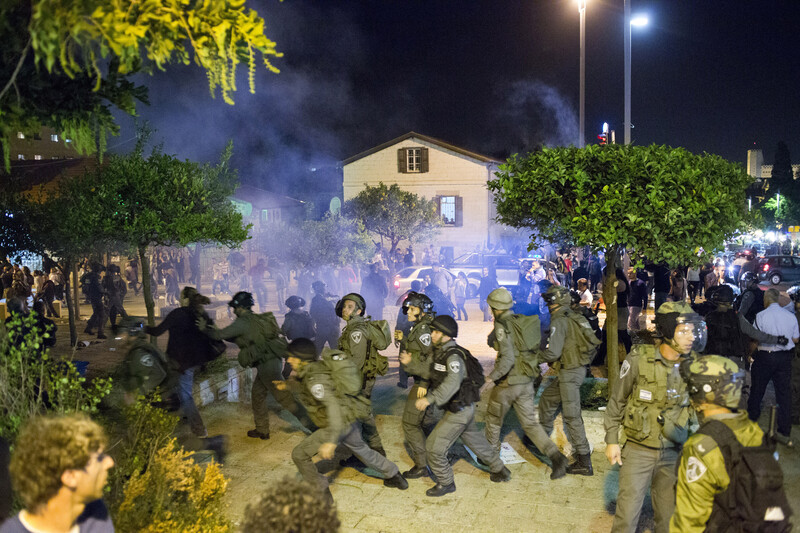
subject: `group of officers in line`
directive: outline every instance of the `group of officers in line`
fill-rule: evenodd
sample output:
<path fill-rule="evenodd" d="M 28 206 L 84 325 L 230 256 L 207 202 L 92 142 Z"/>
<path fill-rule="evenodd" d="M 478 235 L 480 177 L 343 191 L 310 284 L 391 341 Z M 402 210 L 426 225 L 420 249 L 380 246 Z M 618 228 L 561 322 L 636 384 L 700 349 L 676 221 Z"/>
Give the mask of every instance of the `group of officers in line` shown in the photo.
<path fill-rule="evenodd" d="M 354 292 L 344 296 L 336 305 L 336 314 L 347 322 L 335 349 L 319 349 L 310 339 L 294 339 L 287 347 L 286 360 L 293 374 L 285 381 L 278 361 L 260 361 L 255 386 L 263 391 L 252 399 L 263 403 L 269 391 L 312 431 L 291 453 L 300 474 L 332 500 L 327 477 L 318 472 L 312 457 L 332 459 L 339 444 L 345 446 L 360 462 L 381 474 L 387 487 L 407 490 L 408 479 L 429 478 L 435 483 L 425 494 L 433 498 L 457 491 L 448 452 L 459 437 L 489 471 L 491 482 L 509 481 L 512 475 L 499 457 L 503 419 L 512 406 L 528 439 L 549 459 L 553 481 L 569 474 L 593 476 L 591 452 L 581 416 L 580 391 L 595 346 L 585 340 L 592 329 L 585 317 L 574 308 L 571 293 L 563 286 L 552 286 L 542 295 L 551 313 L 550 329 L 536 353 L 537 363 L 548 363 L 557 375 L 542 392 L 537 411 L 534 402 L 534 383 L 540 365 L 521 364 L 529 358 L 513 311 L 513 297 L 503 287 L 490 292 L 487 302 L 495 321 L 488 342 L 497 352 L 496 364 L 483 380 L 495 384 L 488 397 L 484 432 L 479 431 L 473 414 L 479 397 L 472 388 L 471 354 L 456 342 L 460 328 L 451 315 L 435 315 L 432 301 L 424 294 L 409 292 L 401 310 L 412 324 L 409 334 L 395 333 L 400 345 L 399 360 L 405 371 L 415 378 L 402 414 L 402 428 L 415 466 L 403 473 L 386 455 L 375 421 L 370 399 L 376 376 L 373 335 L 364 299 Z M 745 412 L 738 412 L 744 374 L 731 359 L 717 355 L 700 356 L 707 335 L 704 320 L 685 302 L 666 302 L 656 310 L 657 344 L 636 346 L 620 367 L 620 380 L 611 392 L 605 416 L 606 455 L 610 463 L 620 465 L 619 487 L 613 531 L 635 531 L 648 486 L 651 492 L 657 530 L 703 531 L 712 518 L 713 497 L 726 489 L 725 461 L 708 435 L 689 435 L 698 420 L 720 419 L 744 446 L 758 445 L 764 434 Z M 233 341 L 252 358 L 270 339 L 252 316 L 252 298 L 241 292 L 230 302 L 238 319 L 224 330 L 202 326 L 212 337 Z M 571 464 L 550 437 L 559 411 L 574 455 Z M 266 409 L 254 406 L 257 429 L 249 436 L 269 438 L 263 427 Z M 621 447 L 620 434 L 624 434 L 626 443 Z"/>

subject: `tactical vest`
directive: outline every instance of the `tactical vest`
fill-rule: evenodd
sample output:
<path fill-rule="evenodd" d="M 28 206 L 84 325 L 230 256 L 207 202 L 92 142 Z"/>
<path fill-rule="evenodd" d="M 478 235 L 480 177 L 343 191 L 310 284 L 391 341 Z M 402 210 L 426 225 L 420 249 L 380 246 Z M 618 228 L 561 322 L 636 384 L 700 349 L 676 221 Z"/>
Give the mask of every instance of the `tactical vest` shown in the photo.
<path fill-rule="evenodd" d="M 551 327 L 565 327 L 567 332 L 565 338 L 560 361 L 561 368 L 566 370 L 588 365 L 591 361 L 595 351 L 600 343 L 599 339 L 594 345 L 589 343 L 581 328 L 587 328 L 593 335 L 593 331 L 585 317 L 567 308 L 563 308 L 553 316 L 551 323 Z"/>
<path fill-rule="evenodd" d="M 432 359 L 433 349 L 429 326 L 433 319 L 431 315 L 426 314 L 418 322 L 414 323 L 406 339 L 404 347 L 407 352 L 418 358 L 420 362 L 425 363 Z M 417 378 L 422 377 L 411 374 Z"/>
<path fill-rule="evenodd" d="M 667 395 L 668 379 L 673 372 L 672 362 L 663 363 L 656 355 L 657 346 L 640 344 L 639 353 L 638 378 L 626 405 L 623 423 L 625 433 L 630 440 L 651 448 L 679 447 L 688 437 L 688 428 L 690 412 L 685 380 L 675 379 L 675 393 Z M 700 355 L 692 352 L 690 357 L 696 357 Z"/>
<path fill-rule="evenodd" d="M 708 335 L 705 353 L 710 354 L 718 354 L 728 358 L 733 357 L 744 358 L 746 354 L 744 342 L 736 313 L 731 309 L 724 312 L 718 311 L 712 312 L 705 316 L 705 320 L 707 327 L 707 335 Z"/>
<path fill-rule="evenodd" d="M 745 316 L 745 319 L 752 324 L 755 320 L 757 314 L 765 309 L 763 300 L 764 292 L 760 289 L 756 287 L 752 287 L 745 290 L 739 298 L 741 304 L 741 300 L 747 292 L 751 292 L 753 296 L 753 300 Z M 734 306 L 738 311 L 739 304 Z"/>
<path fill-rule="evenodd" d="M 336 397 L 336 403 L 341 411 L 341 415 L 345 426 L 348 426 L 354 422 L 366 418 L 371 410 L 369 400 L 362 394 L 355 396 L 339 393 L 336 389 L 335 382 L 330 370 L 324 361 L 317 361 L 308 365 L 302 374 L 301 379 L 303 387 L 300 395 L 301 401 L 306 408 L 310 418 L 317 426 L 322 428 L 328 426 L 330 417 L 325 404 L 322 399 L 317 397 L 320 393 L 327 394 L 333 393 Z"/>
<path fill-rule="evenodd" d="M 370 323 L 370 317 L 359 317 L 352 317 L 347 323 L 339 339 L 338 348 L 352 356 L 364 375 L 365 379 L 370 379 L 380 375 L 385 375 L 388 368 L 388 359 L 380 354 L 376 344 L 380 344 L 372 336 L 373 327 Z M 365 343 L 365 347 L 363 359 L 360 354 L 355 354 L 351 348 L 351 343 L 354 342 L 353 335 L 360 336 L 361 340 L 357 344 Z"/>
<path fill-rule="evenodd" d="M 444 351 L 434 354 L 430 377 L 429 390 L 434 390 L 440 386 L 444 381 L 447 375 L 447 361 L 449 357 L 453 352 L 457 353 L 461 362 L 464 366 L 465 374 L 464 378 L 459 389 L 442 408 L 454 413 L 460 411 L 471 404 L 468 400 L 465 388 L 465 383 L 468 379 L 466 358 L 465 358 L 461 349 L 457 346 L 453 346 Z"/>
<path fill-rule="evenodd" d="M 525 319 L 530 319 L 530 325 L 540 329 L 538 316 L 527 317 L 523 315 L 504 315 L 497 320 L 497 324 L 505 330 L 507 335 L 510 335 L 513 343 L 515 362 L 510 371 L 500 379 L 499 387 L 504 384 L 511 385 L 530 383 L 538 371 L 538 353 L 526 354 L 530 356 L 527 361 L 523 360 L 523 354 L 521 351 L 521 347 L 525 346 L 525 342 L 521 337 L 521 333 L 520 328 L 515 327 L 514 321 L 520 321 L 516 316 L 521 316 Z M 523 366 L 530 367 L 533 362 L 532 368 L 528 368 L 530 372 L 527 376 L 523 371 Z M 515 325 L 520 325 L 519 322 Z"/>
<path fill-rule="evenodd" d="M 285 355 L 286 341 L 280 334 L 280 330 L 272 313 L 257 314 L 250 312 L 237 317 L 237 321 L 244 321 L 247 326 L 246 333 L 232 340 L 240 347 L 238 362 L 244 367 L 255 367 L 274 359 L 278 359 Z"/>

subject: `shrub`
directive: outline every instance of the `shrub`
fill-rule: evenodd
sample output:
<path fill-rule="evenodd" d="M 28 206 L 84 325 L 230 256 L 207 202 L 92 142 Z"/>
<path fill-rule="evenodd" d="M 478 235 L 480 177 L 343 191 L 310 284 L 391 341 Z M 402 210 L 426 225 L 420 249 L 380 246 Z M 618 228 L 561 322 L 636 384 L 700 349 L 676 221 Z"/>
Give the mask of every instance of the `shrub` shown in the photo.
<path fill-rule="evenodd" d="M 598 408 L 607 404 L 608 396 L 608 380 L 604 378 L 586 378 L 580 388 L 581 405 L 582 409 L 593 410 L 597 410 Z"/>
<path fill-rule="evenodd" d="M 22 425 L 30 418 L 46 411 L 55 413 L 82 412 L 92 415 L 96 414 L 99 404 L 111 389 L 111 378 L 98 378 L 89 382 L 79 374 L 73 362 L 54 359 L 46 345 L 53 333 L 49 331 L 43 331 L 38 327 L 35 313 L 24 316 L 13 313 L 0 338 L 0 415 L 0 434 L 10 442 L 14 441 Z"/>
<path fill-rule="evenodd" d="M 203 468 L 192 461 L 189 453 L 177 448 L 176 441 L 172 440 L 156 452 L 146 471 L 135 473 L 125 486 L 124 497 L 114 521 L 116 529 L 122 533 L 169 533 L 179 531 L 183 533 L 225 533 L 231 531 L 231 526 L 226 516 L 226 506 L 224 500 L 227 483 L 217 464 L 213 462 Z"/>

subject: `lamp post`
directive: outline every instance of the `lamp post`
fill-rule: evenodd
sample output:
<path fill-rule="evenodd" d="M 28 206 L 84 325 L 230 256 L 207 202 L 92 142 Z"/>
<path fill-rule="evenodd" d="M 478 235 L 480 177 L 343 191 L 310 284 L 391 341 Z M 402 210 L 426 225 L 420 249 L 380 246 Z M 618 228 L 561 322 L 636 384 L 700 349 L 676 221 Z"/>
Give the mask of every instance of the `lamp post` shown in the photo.
<path fill-rule="evenodd" d="M 578 0 L 580 20 L 580 84 L 579 107 L 579 132 L 578 147 L 582 149 L 585 145 L 585 20 L 586 0 Z"/>
<path fill-rule="evenodd" d="M 631 140 L 630 129 L 631 131 L 631 30 L 632 26 L 644 26 L 648 24 L 648 17 L 639 16 L 632 19 L 630 9 L 630 0 L 624 0 L 624 46 L 625 66 L 624 79 L 625 77 L 624 98 L 624 145 L 630 144 Z"/>

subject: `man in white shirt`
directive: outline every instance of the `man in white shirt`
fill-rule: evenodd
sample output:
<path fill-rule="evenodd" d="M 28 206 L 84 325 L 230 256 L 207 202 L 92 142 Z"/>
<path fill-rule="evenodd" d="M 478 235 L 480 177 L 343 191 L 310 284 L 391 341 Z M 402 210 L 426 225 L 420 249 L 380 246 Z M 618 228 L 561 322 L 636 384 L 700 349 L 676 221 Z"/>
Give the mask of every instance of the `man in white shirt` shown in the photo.
<path fill-rule="evenodd" d="M 593 296 L 588 287 L 588 281 L 586 278 L 582 278 L 577 281 L 577 289 L 580 295 L 580 300 L 579 305 L 590 308 L 593 302 Z"/>
<path fill-rule="evenodd" d="M 790 437 L 791 429 L 791 404 L 792 400 L 791 379 L 791 366 L 795 344 L 800 341 L 800 331 L 797 320 L 793 314 L 780 306 L 779 302 L 780 294 L 777 289 L 771 288 L 764 293 L 764 303 L 765 309 L 756 315 L 755 326 L 761 331 L 777 336 L 783 336 L 789 339 L 788 345 L 783 346 L 776 344 L 759 344 L 751 369 L 752 383 L 751 394 L 748 401 L 748 413 L 751 420 L 758 421 L 761 411 L 761 403 L 769 381 L 773 382 L 778 406 L 776 439 L 781 443 L 790 447 L 794 446 Z"/>

